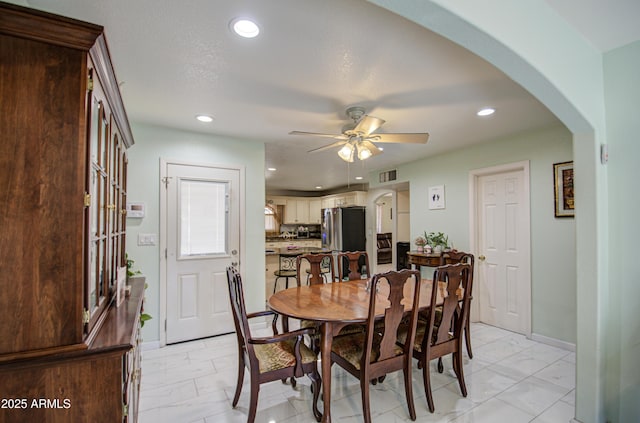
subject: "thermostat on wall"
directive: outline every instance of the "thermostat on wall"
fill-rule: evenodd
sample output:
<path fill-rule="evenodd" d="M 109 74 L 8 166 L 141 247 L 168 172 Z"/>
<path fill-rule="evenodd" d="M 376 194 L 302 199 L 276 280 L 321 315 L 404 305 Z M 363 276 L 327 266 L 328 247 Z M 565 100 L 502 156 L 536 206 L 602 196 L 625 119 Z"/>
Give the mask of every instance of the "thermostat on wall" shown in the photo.
<path fill-rule="evenodd" d="M 145 207 L 144 203 L 127 203 L 127 217 L 132 218 L 143 218 L 145 214 Z"/>

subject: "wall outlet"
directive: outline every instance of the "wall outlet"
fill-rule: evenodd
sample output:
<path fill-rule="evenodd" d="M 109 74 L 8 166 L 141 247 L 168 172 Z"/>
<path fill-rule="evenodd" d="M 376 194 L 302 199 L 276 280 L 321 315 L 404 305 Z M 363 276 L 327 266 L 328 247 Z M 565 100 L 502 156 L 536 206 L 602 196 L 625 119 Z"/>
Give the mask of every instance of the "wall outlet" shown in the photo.
<path fill-rule="evenodd" d="M 138 234 L 138 246 L 152 246 L 156 245 L 156 241 L 157 237 L 156 234 Z"/>

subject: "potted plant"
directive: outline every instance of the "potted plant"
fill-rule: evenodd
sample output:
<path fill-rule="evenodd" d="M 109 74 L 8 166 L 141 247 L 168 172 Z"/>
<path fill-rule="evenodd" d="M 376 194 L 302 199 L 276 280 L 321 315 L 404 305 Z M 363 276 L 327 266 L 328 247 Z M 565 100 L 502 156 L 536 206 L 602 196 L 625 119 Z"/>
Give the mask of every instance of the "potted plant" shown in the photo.
<path fill-rule="evenodd" d="M 140 270 L 133 270 L 134 260 L 129 258 L 127 253 L 125 256 L 127 267 L 127 279 L 134 276 L 142 274 Z M 147 313 L 143 312 L 140 317 L 140 326 L 143 327 L 146 321 L 152 319 L 152 316 Z M 145 281 L 145 289 L 149 286 Z"/>
<path fill-rule="evenodd" d="M 449 243 L 448 236 L 441 232 L 431 232 L 427 234 L 425 230 L 425 239 L 427 240 L 427 244 L 430 245 L 435 253 L 440 253 L 449 247 Z"/>

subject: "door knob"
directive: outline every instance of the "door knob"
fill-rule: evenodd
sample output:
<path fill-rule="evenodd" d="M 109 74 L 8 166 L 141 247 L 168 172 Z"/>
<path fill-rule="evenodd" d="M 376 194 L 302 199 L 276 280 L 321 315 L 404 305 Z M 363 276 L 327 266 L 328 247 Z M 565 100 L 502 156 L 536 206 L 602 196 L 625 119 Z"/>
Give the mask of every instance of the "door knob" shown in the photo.
<path fill-rule="evenodd" d="M 477 258 L 481 261 L 485 261 L 486 257 L 483 255 L 481 255 Z"/>

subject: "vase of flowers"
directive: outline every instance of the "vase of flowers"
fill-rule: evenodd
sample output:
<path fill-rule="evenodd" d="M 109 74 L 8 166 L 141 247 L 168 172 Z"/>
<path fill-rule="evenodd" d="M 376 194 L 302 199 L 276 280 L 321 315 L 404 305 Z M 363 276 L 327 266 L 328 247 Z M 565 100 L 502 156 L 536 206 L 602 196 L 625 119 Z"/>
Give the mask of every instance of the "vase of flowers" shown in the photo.
<path fill-rule="evenodd" d="M 427 239 L 422 236 L 418 236 L 414 241 L 417 247 L 417 251 L 421 254 L 424 250 L 424 246 L 427 245 Z"/>

